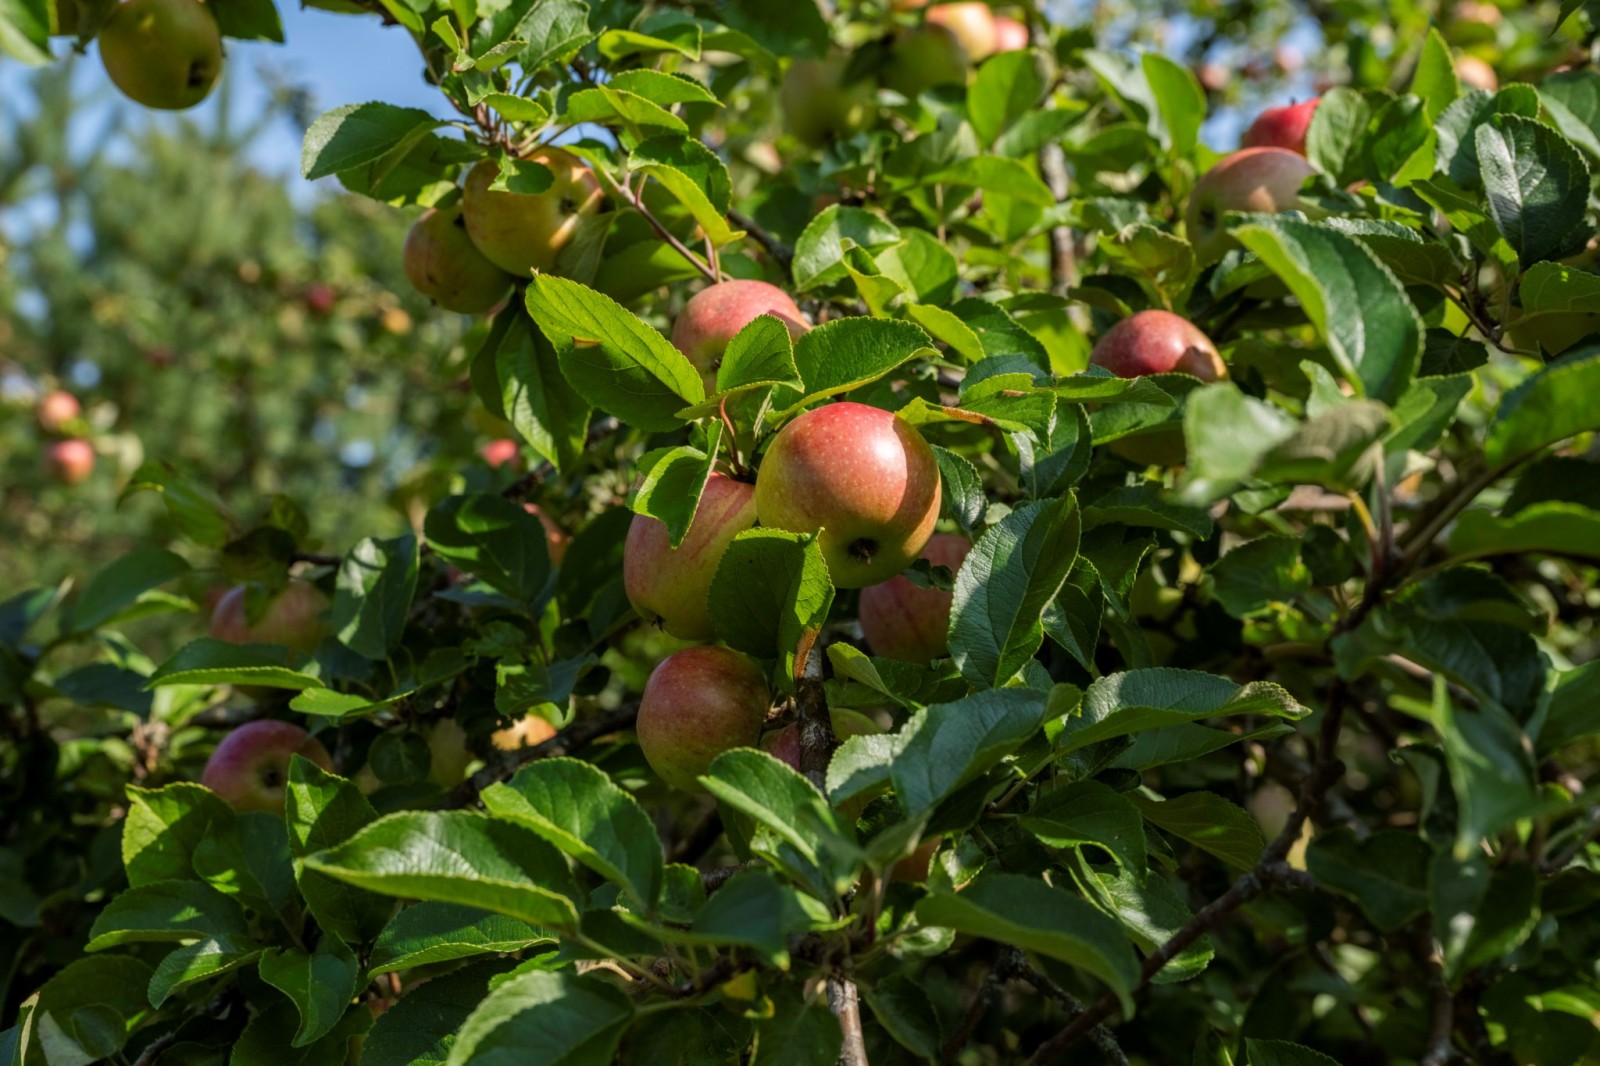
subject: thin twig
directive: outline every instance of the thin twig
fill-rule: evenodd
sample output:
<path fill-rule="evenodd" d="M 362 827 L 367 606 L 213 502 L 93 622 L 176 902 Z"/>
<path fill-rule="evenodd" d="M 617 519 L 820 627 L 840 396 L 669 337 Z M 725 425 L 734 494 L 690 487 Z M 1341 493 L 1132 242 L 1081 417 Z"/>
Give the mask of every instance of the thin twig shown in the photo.
<path fill-rule="evenodd" d="M 762 247 L 782 269 L 786 277 L 792 280 L 792 268 L 794 252 L 790 246 L 776 239 L 749 216 L 737 210 L 729 210 L 728 219 L 736 226 L 746 231 L 747 235 Z"/>
<path fill-rule="evenodd" d="M 1004 979 L 1000 964 L 996 963 L 987 973 L 955 1030 L 941 1048 L 938 1062 L 942 1064 L 951 1064 L 956 1062 L 961 1051 L 968 1044 L 982 1019 L 999 992 Z"/>
<path fill-rule="evenodd" d="M 1033 987 L 1041 994 L 1053 1000 L 1075 1017 L 1086 1009 L 1081 1001 L 1031 965 L 1021 949 L 1007 945 L 1002 946 L 999 967 L 1004 976 L 1024 981 Z M 1112 1032 L 1105 1025 L 1098 1025 L 1089 1031 L 1089 1039 L 1110 1066 L 1129 1066 L 1129 1061 Z"/>
<path fill-rule="evenodd" d="M 581 749 L 601 737 L 631 727 L 638 715 L 638 703 L 631 703 L 593 716 L 577 720 L 538 745 L 507 752 L 496 751 L 479 771 L 456 788 L 439 807 L 444 810 L 475 805 L 481 792 L 492 784 L 510 777 L 519 767 L 538 759 L 565 756 Z"/>
<path fill-rule="evenodd" d="M 1430 1036 L 1426 1051 L 1418 1066 L 1445 1066 L 1453 1056 L 1452 1044 L 1454 1031 L 1455 1003 L 1444 973 L 1441 947 L 1434 933 L 1431 916 L 1425 915 L 1420 921 L 1415 933 L 1417 957 L 1426 974 L 1431 1008 Z"/>

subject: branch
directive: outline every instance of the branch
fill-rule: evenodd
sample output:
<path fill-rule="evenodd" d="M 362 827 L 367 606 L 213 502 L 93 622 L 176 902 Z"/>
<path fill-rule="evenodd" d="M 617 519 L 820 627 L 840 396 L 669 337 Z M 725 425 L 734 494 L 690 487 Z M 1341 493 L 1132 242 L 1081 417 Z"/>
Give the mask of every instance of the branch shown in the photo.
<path fill-rule="evenodd" d="M 445 809 L 469 807 L 476 803 L 481 792 L 492 784 L 510 777 L 520 767 L 537 759 L 559 757 L 571 754 L 604 736 L 632 726 L 638 714 L 638 703 L 630 704 L 573 722 L 549 739 L 537 745 L 507 752 L 496 751 L 487 759 L 484 767 L 454 790 L 439 807 Z"/>
<path fill-rule="evenodd" d="M 782 269 L 786 278 L 793 281 L 792 268 L 794 253 L 793 248 L 778 240 L 760 226 L 753 218 L 736 210 L 729 210 L 728 217 L 732 223 L 742 229 L 766 251 Z"/>
<path fill-rule="evenodd" d="M 1441 946 L 1434 933 L 1431 916 L 1424 915 L 1416 931 L 1416 951 L 1419 961 L 1427 975 L 1427 984 L 1431 1006 L 1431 1024 L 1427 1049 L 1418 1066 L 1445 1066 L 1453 1056 L 1452 1044 L 1454 1032 L 1455 1002 L 1444 975 Z"/>
<path fill-rule="evenodd" d="M 714 269 L 701 257 L 691 250 L 665 227 L 644 204 L 641 197 L 633 192 L 627 185 L 619 183 L 601 168 L 597 167 L 593 170 L 609 187 L 616 196 L 639 213 L 662 240 L 674 249 L 714 284 L 721 280 Z"/>
<path fill-rule="evenodd" d="M 1085 1008 L 1081 1001 L 1028 963 L 1024 951 L 1006 944 L 1001 950 L 999 966 L 1006 977 L 1013 977 L 1029 984 L 1042 994 L 1058 1003 L 1072 1015 L 1081 1014 Z M 1129 1066 L 1128 1059 L 1110 1030 L 1103 1025 L 1098 1025 L 1089 1031 L 1089 1038 L 1111 1066 Z"/>
<path fill-rule="evenodd" d="M 796 698 L 798 714 L 797 726 L 800 744 L 800 770 L 824 795 L 826 771 L 833 752 L 838 745 L 832 726 L 821 675 L 820 652 L 814 648 L 808 658 L 804 677 L 799 680 Z"/>
<path fill-rule="evenodd" d="M 838 1019 L 843 1033 L 843 1042 L 837 1066 L 868 1066 L 861 1019 L 859 1000 L 856 985 L 845 975 L 828 980 L 828 996 L 831 1009 Z"/>
<path fill-rule="evenodd" d="M 938 1061 L 943 1066 L 956 1062 L 960 1052 L 969 1042 L 983 1016 L 998 993 L 1003 982 L 1002 963 L 998 962 L 990 970 L 974 996 L 972 1001 L 955 1030 L 941 1049 Z"/>

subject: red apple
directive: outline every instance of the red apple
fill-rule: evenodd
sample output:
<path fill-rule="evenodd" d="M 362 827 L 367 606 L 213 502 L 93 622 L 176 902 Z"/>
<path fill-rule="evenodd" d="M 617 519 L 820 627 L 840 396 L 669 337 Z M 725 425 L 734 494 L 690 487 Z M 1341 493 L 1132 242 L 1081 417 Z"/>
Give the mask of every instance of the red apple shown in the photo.
<path fill-rule="evenodd" d="M 1244 147 L 1274 147 L 1286 149 L 1304 155 L 1307 132 L 1320 101 L 1318 96 L 1305 101 L 1264 110 L 1245 132 L 1241 142 Z"/>
<path fill-rule="evenodd" d="M 521 447 L 514 439 L 500 438 L 487 442 L 480 450 L 480 454 L 486 464 L 495 469 L 512 463 L 513 469 L 521 466 Z"/>
<path fill-rule="evenodd" d="M 994 21 L 996 42 L 995 49 L 996 53 L 1024 50 L 1030 46 L 1030 33 L 1027 25 L 1016 19 L 1008 17 L 996 17 Z"/>
<path fill-rule="evenodd" d="M 1468 54 L 1460 56 L 1456 63 L 1456 73 L 1459 80 L 1465 87 L 1495 93 L 1499 87 L 1499 78 L 1492 66 L 1484 60 L 1476 56 Z"/>
<path fill-rule="evenodd" d="M 312 583 L 296 579 L 259 606 L 259 613 L 250 618 L 249 586 L 239 585 L 229 590 L 217 603 L 210 620 L 210 634 L 213 638 L 235 644 L 277 644 L 308 654 L 314 650 L 329 630 L 324 616 L 330 605 L 328 597 Z"/>
<path fill-rule="evenodd" d="M 636 728 L 639 744 L 649 764 L 668 785 L 688 791 L 700 791 L 697 781 L 717 756 L 732 748 L 754 746 L 771 702 L 766 678 L 756 664 L 744 655 L 721 646 L 704 645 L 684 649 L 663 660 L 650 675 L 641 699 Z"/>
<path fill-rule="evenodd" d="M 833 140 L 847 137 L 866 126 L 870 120 L 875 92 L 870 80 L 844 81 L 849 58 L 847 53 L 834 52 L 823 58 L 798 58 L 791 62 L 778 93 L 787 131 L 809 146 L 821 147 Z"/>
<path fill-rule="evenodd" d="M 927 23 L 945 27 L 953 33 L 972 62 L 978 62 L 997 52 L 998 36 L 995 16 L 986 2 L 953 2 L 938 4 L 928 8 L 924 17 Z"/>
<path fill-rule="evenodd" d="M 321 316 L 326 316 L 334 310 L 337 300 L 337 294 L 331 286 L 321 282 L 314 282 L 307 285 L 304 291 L 304 300 L 307 308 L 314 314 Z"/>
<path fill-rule="evenodd" d="M 1227 156 L 1210 169 L 1198 182 L 1190 197 L 1186 217 L 1188 237 L 1200 262 L 1207 263 L 1220 258 L 1235 243 L 1224 227 L 1224 215 L 1229 212 L 1276 213 L 1292 209 L 1307 209 L 1299 196 L 1300 186 L 1317 171 L 1302 155 L 1284 148 L 1260 147 L 1245 149 Z"/>
<path fill-rule="evenodd" d="M 1146 310 L 1118 322 L 1094 346 L 1089 362 L 1123 378 L 1135 378 L 1148 374 L 1178 372 L 1188 374 L 1208 383 L 1227 376 L 1226 367 L 1212 341 L 1184 317 L 1162 310 Z"/>
<path fill-rule="evenodd" d="M 325 746 L 300 726 L 276 720 L 258 720 L 244 724 L 231 731 L 213 751 L 202 773 L 202 783 L 238 811 L 257 811 L 279 814 L 283 812 L 291 756 L 298 754 L 310 760 L 326 771 L 333 771 L 332 760 Z"/>
<path fill-rule="evenodd" d="M 897 660 L 925 663 L 948 654 L 948 623 L 953 598 L 951 593 L 929 588 L 919 588 L 901 574 L 886 582 L 863 589 L 860 596 L 859 617 L 863 635 L 874 655 Z M 970 550 L 970 541 L 958 534 L 938 534 L 931 538 L 921 554 L 932 563 L 957 571 Z"/>
<path fill-rule="evenodd" d="M 797 338 L 811 328 L 793 299 L 779 287 L 761 281 L 739 279 L 709 285 L 691 297 L 673 324 L 672 342 L 702 374 L 714 373 L 719 366 L 727 345 L 738 332 L 759 316 L 769 313 L 784 322 L 793 338 Z"/>
<path fill-rule="evenodd" d="M 784 426 L 773 439 L 762 461 L 755 492 L 757 512 L 762 525 L 798 533 L 821 531 L 820 545 L 836 588 L 859 588 L 888 580 L 913 562 L 928 542 L 939 513 L 941 497 L 940 473 L 933 451 L 914 428 L 890 412 L 858 403 L 835 402 L 810 410 Z"/>
<path fill-rule="evenodd" d="M 73 438 L 53 443 L 46 449 L 44 463 L 47 475 L 66 484 L 73 485 L 81 483 L 91 476 L 95 460 L 95 453 L 89 441 L 79 438 Z"/>
<path fill-rule="evenodd" d="M 658 622 L 668 633 L 685 640 L 709 640 L 715 633 L 707 598 L 712 580 L 729 543 L 740 532 L 751 527 L 756 521 L 755 489 L 748 484 L 714 471 L 708 480 L 687 533 L 676 550 L 671 547 L 667 527 L 657 519 L 639 513 L 633 517 L 624 547 L 624 586 L 630 601 L 646 620 Z"/>
<path fill-rule="evenodd" d="M 599 180 L 588 166 L 568 152 L 552 148 L 531 154 L 528 160 L 546 165 L 554 174 L 552 185 L 540 194 L 524 194 L 489 189 L 498 173 L 498 164 L 492 160 L 479 161 L 467 174 L 462 207 L 469 238 L 491 262 L 518 278 L 527 278 L 534 272 L 553 272 L 559 254 L 571 243 L 584 219 L 598 212 L 603 196 Z"/>
<path fill-rule="evenodd" d="M 39 425 L 46 433 L 55 434 L 61 433 L 67 424 L 79 418 L 81 411 L 80 402 L 71 394 L 61 390 L 55 390 L 43 395 L 37 406 L 36 415 Z"/>
<path fill-rule="evenodd" d="M 761 738 L 760 747 L 769 754 L 788 765 L 797 772 L 801 771 L 801 749 L 798 723 L 792 723 L 781 728 L 767 733 Z M 841 741 L 849 736 L 882 734 L 884 730 L 875 720 L 858 711 L 841 708 L 830 710 L 830 722 L 835 735 Z"/>
<path fill-rule="evenodd" d="M 511 288 L 511 278 L 481 253 L 468 235 L 460 206 L 443 209 L 429 209 L 413 225 L 404 243 L 403 268 L 413 287 L 444 309 L 465 314 L 481 314 L 498 305 Z"/>

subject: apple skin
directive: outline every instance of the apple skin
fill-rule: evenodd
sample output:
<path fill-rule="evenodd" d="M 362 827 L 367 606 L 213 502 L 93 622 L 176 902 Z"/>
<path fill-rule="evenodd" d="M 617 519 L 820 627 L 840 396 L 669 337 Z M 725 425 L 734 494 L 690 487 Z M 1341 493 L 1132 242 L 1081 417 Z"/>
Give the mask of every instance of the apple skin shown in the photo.
<path fill-rule="evenodd" d="M 953 594 L 936 589 L 919 588 L 901 574 L 885 582 L 862 589 L 859 603 L 859 618 L 863 634 L 873 654 L 895 660 L 926 663 L 948 654 L 948 627 Z M 934 564 L 957 571 L 971 549 L 970 541 L 958 534 L 936 534 L 929 540 L 921 555 Z"/>
<path fill-rule="evenodd" d="M 1201 264 L 1218 260 L 1235 243 L 1222 224 L 1226 212 L 1276 213 L 1306 206 L 1299 198 L 1299 188 L 1316 170 L 1302 155 L 1284 148 L 1259 147 L 1243 149 L 1226 157 L 1210 169 L 1198 182 L 1190 197 L 1186 214 L 1187 235 Z"/>
<path fill-rule="evenodd" d="M 44 458 L 45 470 L 48 476 L 65 484 L 74 485 L 82 483 L 91 476 L 95 461 L 93 446 L 86 439 L 72 438 L 53 443 L 46 450 Z"/>
<path fill-rule="evenodd" d="M 995 53 L 999 53 L 1024 50 L 1030 46 L 1031 40 L 1030 32 L 1026 24 L 1014 18 L 1001 16 L 994 19 L 995 35 Z"/>
<path fill-rule="evenodd" d="M 1206 382 L 1213 382 L 1227 376 L 1227 368 L 1210 338 L 1182 316 L 1163 310 L 1145 310 L 1118 322 L 1095 344 L 1090 357 L 1091 364 L 1101 367 L 1122 378 L 1135 378 L 1148 374 L 1177 372 L 1188 374 Z"/>
<path fill-rule="evenodd" d="M 1321 101 L 1319 96 L 1305 101 L 1266 109 L 1254 120 L 1243 136 L 1241 143 L 1243 147 L 1274 147 L 1286 149 L 1304 155 L 1306 150 L 1306 137 L 1313 116 Z"/>
<path fill-rule="evenodd" d="M 519 278 L 554 270 L 559 253 L 571 242 L 584 218 L 598 211 L 603 193 L 598 179 L 589 167 L 572 154 L 553 148 L 533 153 L 528 159 L 548 166 L 554 174 L 552 185 L 542 193 L 531 195 L 488 189 L 498 173 L 498 164 L 492 160 L 481 160 L 470 169 L 465 182 L 462 208 L 468 235 L 483 255 L 503 270 Z"/>
<path fill-rule="evenodd" d="M 715 634 L 708 598 L 712 580 L 729 543 L 738 534 L 756 523 L 756 490 L 750 485 L 714 471 L 707 481 L 689 529 L 677 549 L 671 548 L 667 526 L 658 519 L 635 513 L 625 541 L 623 567 L 624 587 L 631 604 L 648 621 L 656 621 L 670 634 L 684 640 L 707 640 Z"/>
<path fill-rule="evenodd" d="M 403 268 L 408 279 L 416 290 L 446 310 L 466 314 L 481 314 L 496 306 L 507 294 L 511 286 L 511 278 L 481 253 L 468 235 L 460 206 L 443 209 L 430 209 L 417 219 L 406 237 L 403 253 Z"/>
<path fill-rule="evenodd" d="M 97 36 L 102 61 L 111 80 L 126 97 L 146 107 L 167 110 L 187 109 L 201 102 L 211 92 L 222 66 L 222 42 L 218 25 L 210 9 L 198 0 L 121 0 L 114 8 Z"/>
<path fill-rule="evenodd" d="M 941 3 L 928 8 L 924 16 L 927 23 L 945 27 L 953 33 L 972 62 L 979 62 L 998 51 L 998 36 L 995 16 L 987 3 L 969 0 L 965 2 Z"/>
<path fill-rule="evenodd" d="M 888 881 L 895 882 L 922 883 L 926 881 L 931 867 L 931 862 L 942 839 L 936 836 L 923 843 L 909 855 L 895 863 L 888 873 Z"/>
<path fill-rule="evenodd" d="M 971 61 L 956 35 L 943 25 L 926 24 L 897 36 L 881 74 L 882 84 L 912 100 L 922 92 L 946 84 L 965 84 L 971 70 Z"/>
<path fill-rule="evenodd" d="M 940 475 L 934 453 L 918 432 L 891 412 L 853 402 L 833 402 L 804 413 L 777 432 L 763 458 L 754 493 L 761 525 L 803 534 L 821 530 L 820 545 L 836 588 L 858 588 L 887 581 L 911 564 L 927 544 L 939 514 L 941 495 Z"/>
<path fill-rule="evenodd" d="M 792 723 L 777 730 L 768 732 L 761 738 L 760 745 L 761 749 L 801 773 L 801 749 L 798 723 Z M 835 736 L 841 741 L 849 736 L 882 734 L 884 730 L 875 720 L 858 711 L 842 708 L 829 710 L 830 720 Z"/>
<path fill-rule="evenodd" d="M 565 552 L 572 540 L 572 536 L 537 505 L 532 503 L 524 503 L 524 510 L 538 519 L 545 530 L 548 555 L 552 564 L 559 566 L 563 560 Z"/>
<path fill-rule="evenodd" d="M 669 786 L 692 792 L 702 791 L 697 781 L 717 756 L 733 748 L 755 746 L 771 701 L 766 678 L 754 662 L 742 654 L 720 646 L 704 645 L 681 650 L 663 660 L 651 673 L 641 698 L 636 728 L 639 743 L 648 763 Z"/>
<path fill-rule="evenodd" d="M 337 301 L 337 295 L 334 289 L 326 283 L 320 282 L 314 282 L 306 286 L 304 293 L 304 299 L 307 309 L 319 317 L 325 317 L 334 311 Z"/>
<path fill-rule="evenodd" d="M 247 586 L 238 584 L 218 599 L 210 620 L 210 635 L 215 639 L 236 644 L 278 644 L 306 654 L 313 652 L 329 629 L 324 615 L 331 605 L 329 598 L 312 583 L 292 579 L 284 589 L 268 601 L 259 618 L 253 624 L 247 616 Z"/>
<path fill-rule="evenodd" d="M 498 469 L 509 464 L 515 469 L 521 466 L 521 446 L 514 440 L 507 438 L 498 438 L 488 442 L 481 447 L 480 456 L 487 465 L 494 469 Z"/>
<path fill-rule="evenodd" d="M 325 746 L 300 726 L 287 722 L 263 719 L 246 723 L 231 731 L 214 749 L 203 770 L 201 782 L 237 811 L 256 811 L 279 814 L 283 813 L 291 755 L 300 754 L 328 772 L 334 771 L 332 760 Z"/>
<path fill-rule="evenodd" d="M 1465 87 L 1495 93 L 1499 87 L 1499 78 L 1492 66 L 1484 60 L 1476 56 L 1468 54 L 1460 56 L 1456 62 L 1456 73 L 1459 80 Z"/>
<path fill-rule="evenodd" d="M 871 118 L 875 92 L 872 84 L 864 79 L 846 83 L 844 79 L 849 60 L 846 53 L 834 52 L 823 58 L 797 58 L 789 65 L 779 91 L 779 101 L 788 131 L 807 146 L 820 147 L 833 140 L 845 138 L 865 127 Z"/>
<path fill-rule="evenodd" d="M 39 425 L 46 433 L 55 434 L 61 433 L 67 424 L 79 418 L 81 414 L 81 406 L 78 400 L 70 393 L 60 390 L 53 390 L 42 397 L 37 405 L 36 416 Z"/>
<path fill-rule="evenodd" d="M 771 314 L 785 323 L 793 340 L 811 329 L 793 298 L 781 288 L 762 281 L 738 279 L 709 285 L 690 298 L 674 322 L 671 341 L 702 374 L 714 374 L 730 341 L 739 331 L 763 314 Z"/>
<path fill-rule="evenodd" d="M 504 751 L 515 751 L 528 747 L 534 747 L 554 737 L 557 731 L 548 720 L 537 714 L 529 713 L 511 725 L 492 733 L 491 742 L 496 749 Z"/>

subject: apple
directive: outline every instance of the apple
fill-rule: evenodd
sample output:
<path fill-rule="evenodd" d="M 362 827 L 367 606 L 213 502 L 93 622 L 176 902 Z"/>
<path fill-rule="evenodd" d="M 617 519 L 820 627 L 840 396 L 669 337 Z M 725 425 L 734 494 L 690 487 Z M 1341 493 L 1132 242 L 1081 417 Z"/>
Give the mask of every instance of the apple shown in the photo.
<path fill-rule="evenodd" d="M 834 402 L 806 412 L 784 426 L 768 445 L 758 476 L 755 493 L 757 513 L 762 525 L 798 533 L 821 531 L 820 545 L 836 588 L 859 588 L 888 580 L 913 562 L 928 542 L 939 514 L 941 498 L 940 472 L 933 451 L 916 430 L 889 411 L 854 402 Z"/>
<path fill-rule="evenodd" d="M 167 369 L 176 363 L 176 354 L 168 347 L 157 345 L 148 350 L 146 357 L 150 365 L 158 369 Z"/>
<path fill-rule="evenodd" d="M 1089 362 L 1123 378 L 1135 378 L 1148 374 L 1177 372 L 1188 374 L 1208 383 L 1227 376 L 1227 370 L 1213 342 L 1187 319 L 1166 310 L 1145 310 L 1118 322 L 1094 345 Z"/>
<path fill-rule="evenodd" d="M 521 459 L 521 448 L 515 440 L 507 438 L 500 438 L 487 442 L 480 450 L 480 454 L 485 463 L 492 468 L 497 469 L 511 463 L 513 468 L 520 467 Z"/>
<path fill-rule="evenodd" d="M 995 53 L 1025 50 L 1030 46 L 1030 32 L 1026 24 L 1014 18 L 1001 16 L 994 19 L 995 35 Z"/>
<path fill-rule="evenodd" d="M 53 390 L 42 397 L 37 405 L 36 416 L 40 426 L 46 433 L 59 434 L 66 425 L 79 417 L 81 413 L 80 402 L 71 394 L 62 390 Z"/>
<path fill-rule="evenodd" d="M 1304 181 L 1317 171 L 1300 153 L 1277 147 L 1244 148 L 1222 159 L 1200 179 L 1190 197 L 1186 214 L 1187 235 L 1200 262 L 1208 263 L 1220 258 L 1235 243 L 1224 227 L 1224 217 L 1227 212 L 1276 213 L 1292 209 L 1307 209 L 1298 194 Z"/>
<path fill-rule="evenodd" d="M 337 294 L 331 286 L 322 282 L 312 282 L 305 287 L 304 294 L 304 299 L 307 309 L 317 316 L 326 316 L 332 313 L 337 303 Z"/>
<path fill-rule="evenodd" d="M 395 336 L 403 336 L 409 334 L 414 326 L 411 316 L 404 308 L 390 306 L 383 309 L 380 316 L 380 324 L 384 331 Z"/>
<path fill-rule="evenodd" d="M 469 767 L 476 757 L 470 749 L 465 731 L 452 718 L 439 718 L 424 726 L 424 735 L 428 744 L 430 756 L 428 780 L 445 788 L 453 788 L 465 779 Z"/>
<path fill-rule="evenodd" d="M 1492 66 L 1481 58 L 1469 54 L 1460 56 L 1456 62 L 1456 73 L 1460 82 L 1469 88 L 1495 93 L 1499 87 L 1499 78 Z"/>
<path fill-rule="evenodd" d="M 1484 0 L 1461 0 L 1453 6 L 1451 14 L 1456 21 L 1477 23 L 1490 27 L 1498 26 L 1503 18 L 1503 14 L 1495 4 Z"/>
<path fill-rule="evenodd" d="M 71 438 L 53 443 L 45 451 L 44 464 L 47 475 L 68 485 L 75 485 L 83 482 L 91 476 L 95 460 L 95 453 L 89 441 L 79 438 Z"/>
<path fill-rule="evenodd" d="M 1209 93 L 1219 93 L 1226 89 L 1232 79 L 1232 73 L 1226 65 L 1214 62 L 1202 64 L 1196 72 L 1196 76 L 1203 89 Z"/>
<path fill-rule="evenodd" d="M 938 4 L 928 8 L 924 17 L 927 23 L 948 29 L 956 38 L 971 61 L 978 62 L 995 53 L 998 47 L 998 36 L 995 17 L 988 3 L 975 2 L 955 2 Z"/>
<path fill-rule="evenodd" d="M 198 0 L 120 0 L 112 9 L 98 35 L 101 59 L 111 80 L 125 96 L 146 107 L 169 110 L 188 109 L 208 96 L 220 72 L 222 61 L 222 39 L 212 11 Z"/>
<path fill-rule="evenodd" d="M 267 599 L 253 621 L 249 616 L 248 585 L 237 585 L 219 599 L 212 613 L 209 632 L 213 638 L 233 644 L 278 644 L 309 655 L 328 632 L 328 626 L 324 616 L 330 605 L 329 598 L 316 585 L 295 578 L 282 590 Z"/>
<path fill-rule="evenodd" d="M 557 731 L 547 719 L 537 714 L 529 713 L 511 725 L 492 733 L 491 741 L 495 748 L 505 751 L 515 751 L 523 748 L 536 746 L 554 737 Z"/>
<path fill-rule="evenodd" d="M 688 791 L 701 791 L 697 781 L 717 756 L 732 748 L 754 746 L 771 702 L 767 682 L 761 669 L 748 657 L 722 646 L 703 645 L 680 650 L 662 661 L 651 673 L 641 698 L 636 727 L 639 744 L 648 763 L 668 785 Z"/>
<path fill-rule="evenodd" d="M 300 726 L 287 722 L 263 719 L 246 723 L 232 730 L 214 749 L 203 770 L 201 782 L 237 811 L 256 811 L 279 814 L 283 813 L 291 756 L 297 754 L 310 760 L 326 771 L 334 770 L 332 760 L 325 746 Z"/>
<path fill-rule="evenodd" d="M 729 543 L 739 533 L 756 523 L 756 490 L 749 484 L 713 471 L 706 484 L 686 535 L 676 549 L 671 547 L 666 524 L 643 514 L 634 514 L 625 542 L 623 562 L 624 588 L 631 603 L 646 620 L 658 622 L 669 634 L 685 640 L 709 640 L 715 633 L 707 598 L 712 580 Z"/>
<path fill-rule="evenodd" d="M 823 58 L 797 58 L 789 65 L 779 91 L 779 101 L 788 131 L 798 139 L 812 147 L 821 147 L 833 140 L 847 137 L 865 127 L 870 120 L 875 93 L 872 84 L 866 80 L 844 81 L 850 56 L 841 52 L 833 52 Z"/>
<path fill-rule="evenodd" d="M 691 296 L 674 322 L 671 341 L 702 374 L 714 374 L 731 339 L 758 316 L 769 313 L 784 322 L 792 338 L 796 339 L 811 328 L 796 303 L 784 290 L 763 281 L 736 279 L 710 285 Z"/>
<path fill-rule="evenodd" d="M 920 10 L 928 5 L 929 0 L 888 0 L 891 11 L 899 13 L 905 13 Z"/>
<path fill-rule="evenodd" d="M 971 61 L 960 41 L 948 27 L 931 22 L 898 35 L 893 44 L 881 74 L 883 85 L 912 100 L 924 91 L 943 85 L 965 83 L 971 70 Z"/>
<path fill-rule="evenodd" d="M 923 843 L 909 855 L 895 863 L 888 874 L 888 880 L 915 883 L 926 882 L 931 866 L 931 862 L 938 848 L 941 838 L 936 836 Z"/>
<path fill-rule="evenodd" d="M 788 765 L 797 772 L 801 771 L 801 749 L 799 727 L 797 722 L 767 733 L 761 738 L 760 746 L 764 751 Z M 874 719 L 858 711 L 841 708 L 829 710 L 830 722 L 835 736 L 841 740 L 851 736 L 880 734 L 885 731 Z"/>
<path fill-rule="evenodd" d="M 1241 143 L 1244 147 L 1274 147 L 1286 149 L 1304 155 L 1307 132 L 1320 101 L 1318 96 L 1305 101 L 1266 109 L 1254 120 L 1243 136 Z"/>
<path fill-rule="evenodd" d="M 416 290 L 446 310 L 466 314 L 481 314 L 496 306 L 510 290 L 511 278 L 481 253 L 468 235 L 460 206 L 441 209 L 428 209 L 412 226 L 404 243 L 403 266 L 406 276 Z"/>
<path fill-rule="evenodd" d="M 524 510 L 538 519 L 545 529 L 548 555 L 553 565 L 561 565 L 566 550 L 573 537 L 535 503 L 524 503 Z"/>
<path fill-rule="evenodd" d="M 930 588 L 919 588 L 901 574 L 885 582 L 863 589 L 860 595 L 859 616 L 862 632 L 873 654 L 895 660 L 926 663 L 948 654 L 948 622 L 953 598 L 952 593 Z M 967 538 L 958 534 L 937 534 L 929 540 L 921 555 L 933 564 L 947 567 L 953 572 L 959 569 L 971 546 Z"/>
<path fill-rule="evenodd" d="M 500 169 L 494 160 L 483 160 L 474 165 L 466 177 L 462 206 L 467 232 L 475 246 L 495 265 L 517 277 L 528 278 L 534 271 L 553 272 L 559 253 L 571 243 L 585 217 L 597 213 L 603 196 L 598 178 L 580 159 L 560 149 L 548 148 L 530 155 L 528 160 L 546 165 L 553 173 L 553 183 L 541 194 L 527 194 L 489 190 Z"/>

